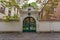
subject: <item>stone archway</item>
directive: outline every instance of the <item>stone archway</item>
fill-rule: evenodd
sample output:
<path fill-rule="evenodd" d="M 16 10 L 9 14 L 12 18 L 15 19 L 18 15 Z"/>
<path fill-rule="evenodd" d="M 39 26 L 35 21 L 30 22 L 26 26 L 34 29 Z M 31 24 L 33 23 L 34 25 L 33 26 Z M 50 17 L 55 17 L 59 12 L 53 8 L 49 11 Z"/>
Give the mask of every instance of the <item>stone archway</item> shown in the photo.
<path fill-rule="evenodd" d="M 36 22 L 34 18 L 32 17 L 26 17 L 23 21 L 23 32 L 36 32 Z"/>

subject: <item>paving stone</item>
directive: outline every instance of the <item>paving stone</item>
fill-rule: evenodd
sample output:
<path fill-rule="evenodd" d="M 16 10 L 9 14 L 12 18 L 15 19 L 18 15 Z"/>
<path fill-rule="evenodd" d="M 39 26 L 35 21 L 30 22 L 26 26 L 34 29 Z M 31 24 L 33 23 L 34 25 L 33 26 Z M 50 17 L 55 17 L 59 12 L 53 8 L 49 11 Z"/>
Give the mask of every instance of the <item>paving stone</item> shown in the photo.
<path fill-rule="evenodd" d="M 60 40 L 60 33 L 52 33 L 54 34 L 50 33 L 38 33 L 40 34 L 36 33 L 21 33 L 23 34 L 17 33 L 4 33 L 0 34 L 0 40 Z"/>

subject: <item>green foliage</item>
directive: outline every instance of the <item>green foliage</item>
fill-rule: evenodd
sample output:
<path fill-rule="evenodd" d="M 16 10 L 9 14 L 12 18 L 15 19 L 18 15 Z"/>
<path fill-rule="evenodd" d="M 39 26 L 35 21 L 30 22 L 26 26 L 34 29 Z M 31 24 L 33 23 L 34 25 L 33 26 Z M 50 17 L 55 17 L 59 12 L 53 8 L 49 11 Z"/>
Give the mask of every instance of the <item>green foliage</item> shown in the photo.
<path fill-rule="evenodd" d="M 0 0 L 0 2 L 4 2 L 6 0 Z"/>
<path fill-rule="evenodd" d="M 3 7 L 9 7 L 9 8 L 13 6 L 20 9 L 19 5 L 14 1 L 16 0 L 10 0 L 8 1 L 4 0 L 0 0 L 0 2 L 1 2 Z"/>
<path fill-rule="evenodd" d="M 14 14 L 13 18 L 16 18 L 14 19 L 19 18 L 17 14 Z"/>
<path fill-rule="evenodd" d="M 12 21 L 19 21 L 19 18 L 17 14 L 14 14 L 14 16 L 4 16 L 4 18 L 7 18 L 3 20 L 7 22 Z"/>
<path fill-rule="evenodd" d="M 14 6 L 15 7 L 19 10 L 20 9 L 19 5 L 14 1 L 16 0 L 10 0 L 8 1 L 4 0 L 0 0 L 0 2 L 1 2 L 3 7 L 5 8 L 8 7 L 11 12 L 11 10 L 10 9 Z M 13 17 L 7 16 L 6 17 L 7 22 L 8 20 L 13 19 Z M 11 14 L 10 13 L 10 15 L 11 15 Z"/>
<path fill-rule="evenodd" d="M 15 8 L 20 8 L 19 5 L 14 1 L 16 0 L 9 0 L 9 1 L 11 5 L 17 7 Z"/>
<path fill-rule="evenodd" d="M 10 16 L 5 16 L 3 17 L 7 19 L 4 19 L 4 21 L 9 22 L 9 20 Z"/>
<path fill-rule="evenodd" d="M 33 9 L 38 9 L 38 7 L 36 3 L 37 2 L 33 2 L 29 5 L 31 5 L 31 7 L 35 8 Z"/>
<path fill-rule="evenodd" d="M 38 9 L 38 7 L 36 3 L 37 2 L 33 2 L 29 4 L 26 2 L 25 4 L 24 2 L 24 6 L 23 4 L 22 9 L 24 9 L 28 7 L 29 7 L 30 4 L 30 7 L 33 7 L 34 9 Z"/>
<path fill-rule="evenodd" d="M 24 6 L 23 4 L 22 9 L 26 9 L 24 8 L 28 7 L 27 1 L 25 4 L 24 2 Z"/>

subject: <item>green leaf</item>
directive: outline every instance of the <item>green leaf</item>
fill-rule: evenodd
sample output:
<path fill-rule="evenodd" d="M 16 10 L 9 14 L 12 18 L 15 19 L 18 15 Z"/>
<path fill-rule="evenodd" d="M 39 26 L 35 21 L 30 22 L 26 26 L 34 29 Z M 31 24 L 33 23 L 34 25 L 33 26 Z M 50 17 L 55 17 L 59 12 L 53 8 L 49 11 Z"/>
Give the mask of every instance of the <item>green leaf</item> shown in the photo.
<path fill-rule="evenodd" d="M 31 5 L 31 7 L 35 8 L 33 9 L 38 9 L 38 7 L 36 3 L 37 2 L 33 2 L 29 5 Z"/>
<path fill-rule="evenodd" d="M 24 3 L 24 6 L 23 4 L 22 9 L 24 9 L 28 7 L 29 5 L 26 3 L 28 2 Z"/>

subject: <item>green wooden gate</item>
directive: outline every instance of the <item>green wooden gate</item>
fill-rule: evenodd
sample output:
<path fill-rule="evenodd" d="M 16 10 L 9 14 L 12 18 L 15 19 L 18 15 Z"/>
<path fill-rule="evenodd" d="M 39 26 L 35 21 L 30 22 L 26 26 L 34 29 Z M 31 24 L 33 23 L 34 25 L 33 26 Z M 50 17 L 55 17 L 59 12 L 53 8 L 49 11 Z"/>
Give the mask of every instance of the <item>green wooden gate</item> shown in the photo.
<path fill-rule="evenodd" d="M 23 32 L 36 32 L 36 22 L 34 18 L 30 17 L 26 17 L 23 21 Z"/>

